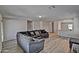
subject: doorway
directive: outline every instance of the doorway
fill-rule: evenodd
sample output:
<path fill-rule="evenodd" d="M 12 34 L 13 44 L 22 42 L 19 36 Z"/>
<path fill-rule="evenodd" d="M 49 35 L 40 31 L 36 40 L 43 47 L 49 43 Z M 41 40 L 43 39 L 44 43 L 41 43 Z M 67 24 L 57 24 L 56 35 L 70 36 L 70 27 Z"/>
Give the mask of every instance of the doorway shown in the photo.
<path fill-rule="evenodd" d="M 32 30 L 32 21 L 27 21 L 27 28 L 28 32 L 30 30 Z"/>
<path fill-rule="evenodd" d="M 54 23 L 52 21 L 52 33 L 54 33 Z"/>

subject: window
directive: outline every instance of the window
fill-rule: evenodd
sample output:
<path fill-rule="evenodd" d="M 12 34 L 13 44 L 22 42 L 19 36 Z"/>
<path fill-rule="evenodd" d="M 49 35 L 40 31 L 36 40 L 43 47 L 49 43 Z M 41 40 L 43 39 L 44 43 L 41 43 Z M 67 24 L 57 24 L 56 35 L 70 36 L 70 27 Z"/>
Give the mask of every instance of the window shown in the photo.
<path fill-rule="evenodd" d="M 68 24 L 68 29 L 71 30 L 73 29 L 73 24 Z"/>

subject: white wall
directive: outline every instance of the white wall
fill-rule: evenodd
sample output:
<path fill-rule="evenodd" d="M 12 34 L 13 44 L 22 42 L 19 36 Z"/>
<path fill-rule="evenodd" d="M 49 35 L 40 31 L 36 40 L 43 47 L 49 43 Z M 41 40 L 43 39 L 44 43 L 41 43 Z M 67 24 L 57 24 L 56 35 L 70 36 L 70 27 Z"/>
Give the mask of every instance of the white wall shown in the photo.
<path fill-rule="evenodd" d="M 74 20 L 74 32 L 79 34 L 79 17 L 75 17 Z"/>
<path fill-rule="evenodd" d="M 69 20 L 62 21 L 64 22 L 68 23 L 67 22 L 73 23 L 73 31 L 62 31 L 62 30 L 58 32 L 62 34 L 62 37 L 64 35 L 71 34 L 79 34 L 79 17 L 77 16 L 75 17 L 72 18 L 74 19 L 67 21 Z M 62 24 L 57 24 L 60 25 L 61 25 Z M 61 27 L 62 26 L 60 26 L 60 27 Z M 63 34 L 63 33 L 64 33 L 65 34 Z"/>
<path fill-rule="evenodd" d="M 64 20 L 58 21 L 58 30 L 62 30 L 61 27 L 62 23 L 73 23 L 74 25 L 74 21 L 71 19 L 72 20 L 68 19 L 70 20 Z"/>
<path fill-rule="evenodd" d="M 54 21 L 54 33 L 58 33 L 58 21 Z"/>
<path fill-rule="evenodd" d="M 69 20 L 60 20 L 60 21 L 54 21 L 54 31 L 56 33 L 60 32 L 60 31 L 66 31 L 67 32 L 67 30 L 64 30 L 68 28 L 65 26 L 66 25 L 66 23 L 72 23 L 74 25 L 74 20 L 73 19 L 69 19 Z M 74 28 L 73 28 L 73 32 L 74 32 Z M 64 25 L 62 26 L 63 23 Z M 65 28 L 64 28 L 65 27 Z"/>
<path fill-rule="evenodd" d="M 42 28 L 49 32 L 52 32 L 52 22 L 47 21 L 43 21 L 42 25 L 40 25 L 44 27 Z"/>
<path fill-rule="evenodd" d="M 73 17 L 73 19 L 69 20 L 63 20 L 58 22 L 60 23 L 64 22 L 63 23 L 65 22 L 66 24 L 68 22 L 69 24 L 69 22 L 73 24 L 73 31 L 72 32 L 76 34 L 79 34 L 79 17 L 77 16 L 78 17 Z M 62 27 L 60 25 L 62 24 L 58 24 L 58 26 Z"/>
<path fill-rule="evenodd" d="M 3 22 L 4 28 L 3 26 L 4 30 L 4 41 L 16 39 L 16 33 L 20 31 L 25 31 L 34 29 L 32 30 L 35 30 L 44 29 L 49 32 L 52 32 L 52 22 L 42 21 L 34 21 L 32 22 L 32 27 L 31 25 L 32 29 L 30 28 L 28 28 L 31 24 L 30 22 L 29 24 L 27 20 L 19 20 L 15 19 L 17 20 L 13 19 L 7 20 L 5 19 L 3 20 L 4 24 Z"/>
<path fill-rule="evenodd" d="M 34 21 L 32 22 L 33 28 L 33 30 L 39 30 L 40 28 L 40 21 Z"/>
<path fill-rule="evenodd" d="M 14 20 L 16 19 L 12 20 L 8 20 L 4 19 L 4 41 L 15 39 L 16 39 L 16 33 L 20 31 L 26 31 L 27 29 L 27 25 L 26 27 L 27 23 L 26 20 Z"/>
<path fill-rule="evenodd" d="M 46 31 L 51 32 L 52 32 L 52 22 L 46 21 L 33 21 L 33 30 L 45 29 Z"/>

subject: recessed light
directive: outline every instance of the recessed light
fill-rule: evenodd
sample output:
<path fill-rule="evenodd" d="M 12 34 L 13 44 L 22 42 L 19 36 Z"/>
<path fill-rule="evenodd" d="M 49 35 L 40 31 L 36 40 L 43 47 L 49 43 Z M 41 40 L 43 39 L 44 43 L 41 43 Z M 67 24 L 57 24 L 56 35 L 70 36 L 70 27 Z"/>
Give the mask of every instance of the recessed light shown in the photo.
<path fill-rule="evenodd" d="M 39 18 L 42 18 L 42 16 L 39 16 Z"/>

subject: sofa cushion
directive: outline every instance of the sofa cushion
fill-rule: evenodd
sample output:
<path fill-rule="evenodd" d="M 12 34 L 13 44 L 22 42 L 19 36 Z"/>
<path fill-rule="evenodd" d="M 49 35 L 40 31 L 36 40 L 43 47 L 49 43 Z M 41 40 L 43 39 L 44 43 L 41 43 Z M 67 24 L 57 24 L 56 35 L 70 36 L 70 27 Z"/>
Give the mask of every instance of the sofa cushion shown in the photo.
<path fill-rule="evenodd" d="M 39 31 L 35 31 L 36 36 L 37 35 L 40 35 Z"/>
<path fill-rule="evenodd" d="M 46 33 L 46 31 L 45 30 L 41 30 L 41 33 Z"/>
<path fill-rule="evenodd" d="M 34 31 L 30 31 L 31 36 L 34 36 L 35 35 Z"/>
<path fill-rule="evenodd" d="M 31 31 L 27 31 L 19 32 L 20 33 L 24 35 L 25 35 L 35 38 L 48 38 L 49 36 L 48 32 L 47 32 L 44 30 L 35 30 Z"/>

